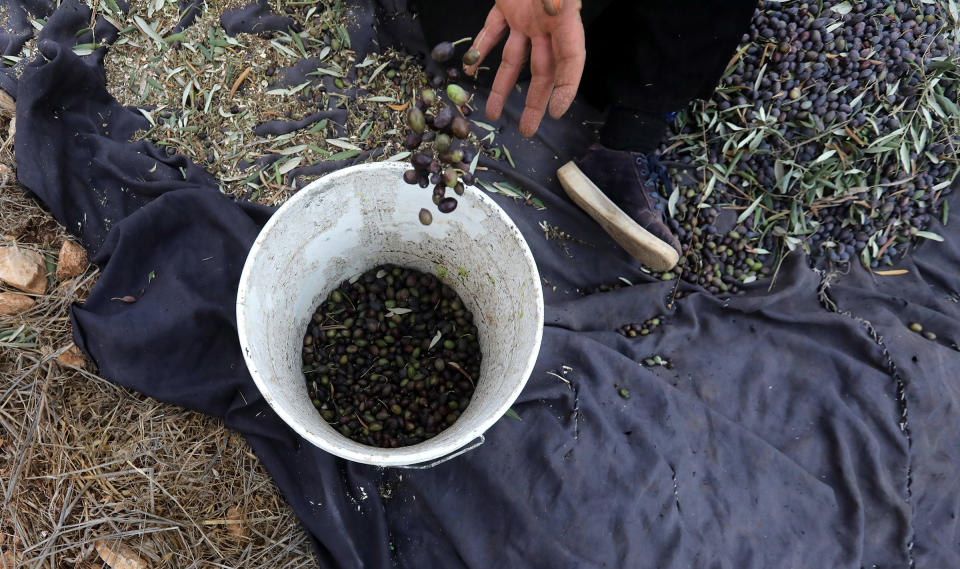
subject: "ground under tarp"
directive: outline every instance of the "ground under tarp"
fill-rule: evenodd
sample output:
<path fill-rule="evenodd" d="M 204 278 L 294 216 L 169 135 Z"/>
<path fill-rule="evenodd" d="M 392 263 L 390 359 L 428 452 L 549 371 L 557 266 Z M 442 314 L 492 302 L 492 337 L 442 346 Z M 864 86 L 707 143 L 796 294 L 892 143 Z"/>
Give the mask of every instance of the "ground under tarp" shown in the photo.
<path fill-rule="evenodd" d="M 953 343 L 960 338 L 960 227 L 933 227 L 947 240 L 918 247 L 900 266 L 908 275 L 878 278 L 855 266 L 841 276 L 811 272 L 802 256 L 789 256 L 775 281 L 750 284 L 744 297 L 715 298 L 692 286 L 672 311 L 664 305 L 673 284 L 649 278 L 564 197 L 552 172 L 590 142 L 577 109 L 566 120 L 546 122 L 536 140 L 522 140 L 515 132 L 521 98 L 516 93 L 498 126 L 520 160 L 517 171 L 489 161 L 488 181 L 500 176 L 520 182 L 547 205 L 544 211 L 495 195 L 530 243 L 545 283 L 546 325 L 537 367 L 514 408 L 523 420 L 504 418 L 489 431 L 483 446 L 430 470 L 377 469 L 340 460 L 300 440 L 266 405 L 246 372 L 236 336 L 235 291 L 246 253 L 271 209 L 234 202 L 217 191 L 213 176 L 185 159 L 127 139 L 147 122 L 138 111 L 121 107 L 107 94 L 96 54 L 81 59 L 70 50 L 78 30 L 89 26 L 89 9 L 67 0 L 51 15 L 38 43 L 44 56 L 26 67 L 21 76 L 4 75 L 1 84 L 17 98 L 17 176 L 87 248 L 104 272 L 87 301 L 72 312 L 77 344 L 95 361 L 104 377 L 148 395 L 220 417 L 245 435 L 314 539 L 322 567 L 589 567 L 763 568 L 960 567 L 960 439 L 960 354 Z M 355 49 L 374 49 L 374 39 L 415 41 L 411 26 L 391 18 L 390 29 L 376 29 L 377 5 L 356 2 Z M 627 340 L 615 328 L 662 314 L 667 322 L 650 335 Z M 544 219 L 582 241 L 546 241 L 539 225 Z M 577 291 L 617 282 L 621 276 L 635 284 L 617 291 L 584 295 Z M 654 353 L 673 361 L 673 369 L 639 365 Z M 907 328 L 918 321 L 939 338 L 930 342 Z M 144 289 L 136 304 L 110 300 Z"/>

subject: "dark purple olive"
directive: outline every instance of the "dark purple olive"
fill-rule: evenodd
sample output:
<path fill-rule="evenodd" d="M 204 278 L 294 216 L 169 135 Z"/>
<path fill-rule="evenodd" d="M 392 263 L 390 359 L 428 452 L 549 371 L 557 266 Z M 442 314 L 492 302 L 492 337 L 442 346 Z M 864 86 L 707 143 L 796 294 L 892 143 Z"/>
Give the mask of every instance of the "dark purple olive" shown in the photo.
<path fill-rule="evenodd" d="M 431 225 L 433 218 L 432 214 L 428 209 L 422 208 L 419 212 L 419 218 L 420 222 L 424 225 Z"/>
<path fill-rule="evenodd" d="M 454 135 L 455 136 L 460 139 L 464 139 L 468 137 L 470 133 L 470 129 L 469 122 L 461 116 L 456 116 L 452 119 L 451 128 Z"/>
<path fill-rule="evenodd" d="M 431 58 L 435 61 L 441 63 L 445 62 L 451 59 L 454 55 L 455 47 L 452 42 L 441 42 L 435 46 L 431 51 Z"/>
<path fill-rule="evenodd" d="M 440 112 L 438 112 L 433 121 L 433 127 L 437 130 L 443 130 L 449 126 L 454 117 L 453 112 L 450 108 L 445 106 Z"/>
<path fill-rule="evenodd" d="M 439 173 L 441 169 L 440 164 L 437 160 L 432 160 L 428 167 L 428 171 L 431 173 Z"/>
<path fill-rule="evenodd" d="M 432 192 L 434 196 L 441 198 L 445 197 L 446 187 L 444 184 L 440 183 L 435 186 Z"/>
<path fill-rule="evenodd" d="M 420 181 L 419 171 L 412 169 L 404 171 L 403 177 L 404 181 L 409 184 L 416 184 Z"/>
<path fill-rule="evenodd" d="M 446 72 L 448 80 L 455 81 L 459 79 L 461 75 L 461 73 L 458 67 L 449 67 Z"/>
<path fill-rule="evenodd" d="M 441 213 L 449 213 L 455 210 L 458 204 L 457 199 L 452 197 L 448 197 L 443 199 L 437 204 L 438 208 Z"/>
<path fill-rule="evenodd" d="M 421 188 L 427 188 L 430 184 L 428 175 L 423 172 L 419 173 L 418 183 Z"/>
<path fill-rule="evenodd" d="M 475 175 L 467 170 L 463 170 L 462 177 L 464 183 L 469 185 L 473 185 L 475 181 Z"/>
<path fill-rule="evenodd" d="M 420 170 L 427 170 L 431 165 L 433 161 L 432 157 L 427 154 L 420 152 L 415 152 L 411 158 L 411 163 L 415 169 Z"/>
<path fill-rule="evenodd" d="M 465 187 L 463 183 L 462 182 L 458 182 L 454 187 L 454 192 L 458 195 L 463 195 L 465 191 Z"/>
<path fill-rule="evenodd" d="M 404 140 L 403 144 L 406 149 L 410 150 L 414 150 L 420 146 L 422 139 L 421 135 L 414 132 L 408 132 Z"/>

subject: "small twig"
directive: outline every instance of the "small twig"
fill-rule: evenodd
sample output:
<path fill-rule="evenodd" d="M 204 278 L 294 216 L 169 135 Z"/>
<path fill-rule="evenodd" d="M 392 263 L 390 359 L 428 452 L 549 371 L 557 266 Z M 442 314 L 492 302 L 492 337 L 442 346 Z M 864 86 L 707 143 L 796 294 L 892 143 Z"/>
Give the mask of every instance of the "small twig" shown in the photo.
<path fill-rule="evenodd" d="M 878 258 L 882 256 L 885 251 L 889 248 L 896 239 L 896 235 L 893 235 L 879 248 L 877 254 L 874 256 Z"/>
<path fill-rule="evenodd" d="M 457 371 L 466 377 L 474 388 L 476 387 L 473 379 L 458 363 L 454 362 L 449 362 L 447 363 Z"/>
<path fill-rule="evenodd" d="M 355 417 L 358 421 L 364 428 L 365 429 L 369 430 L 369 428 L 355 411 L 354 414 Z"/>
<path fill-rule="evenodd" d="M 864 146 L 867 144 L 863 140 L 859 138 L 853 130 L 848 125 L 844 125 L 844 129 L 851 138 L 860 146 Z"/>
<path fill-rule="evenodd" d="M 228 94 L 228 98 L 232 98 L 242 82 L 249 76 L 253 68 L 249 67 L 240 74 L 234 82 Z"/>
<path fill-rule="evenodd" d="M 547 371 L 546 373 L 562 381 L 568 385 L 568 387 L 572 385 L 570 381 L 558 374 L 552 371 Z"/>

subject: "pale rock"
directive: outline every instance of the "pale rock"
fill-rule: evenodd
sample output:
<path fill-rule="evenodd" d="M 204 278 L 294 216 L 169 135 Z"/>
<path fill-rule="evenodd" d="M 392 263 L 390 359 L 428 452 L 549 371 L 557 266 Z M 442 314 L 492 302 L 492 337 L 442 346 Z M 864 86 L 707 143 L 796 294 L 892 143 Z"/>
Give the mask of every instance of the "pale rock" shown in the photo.
<path fill-rule="evenodd" d="M 103 539 L 98 539 L 93 543 L 100 557 L 106 565 L 112 569 L 147 569 L 147 562 L 132 548 L 123 544 Z"/>
<path fill-rule="evenodd" d="M 56 278 L 59 280 L 65 280 L 80 275 L 86 270 L 88 263 L 86 252 L 83 248 L 69 240 L 65 240 L 60 250 L 56 272 Z"/>
<path fill-rule="evenodd" d="M 0 247 L 0 279 L 8 284 L 25 292 L 36 294 L 42 294 L 46 292 L 47 282 L 44 259 L 39 253 L 14 246 Z"/>
<path fill-rule="evenodd" d="M 86 367 L 86 359 L 83 354 L 75 344 L 70 344 L 70 346 L 60 355 L 55 360 L 62 366 L 82 369 Z"/>
<path fill-rule="evenodd" d="M 19 553 L 15 554 L 11 551 L 8 551 L 0 553 L 0 569 L 16 569 L 21 566 L 22 555 Z"/>
<path fill-rule="evenodd" d="M 0 316 L 10 316 L 18 314 L 28 310 L 33 307 L 36 303 L 34 299 L 28 296 L 17 293 L 4 292 L 0 292 Z"/>
<path fill-rule="evenodd" d="M 227 531 L 236 538 L 243 538 L 247 536 L 246 519 L 238 506 L 232 506 L 227 510 L 226 525 Z"/>

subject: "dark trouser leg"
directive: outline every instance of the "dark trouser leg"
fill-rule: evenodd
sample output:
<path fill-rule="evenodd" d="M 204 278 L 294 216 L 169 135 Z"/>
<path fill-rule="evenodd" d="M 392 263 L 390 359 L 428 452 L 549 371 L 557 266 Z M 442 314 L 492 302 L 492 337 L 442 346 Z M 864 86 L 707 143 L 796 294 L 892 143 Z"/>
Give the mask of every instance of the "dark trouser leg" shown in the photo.
<path fill-rule="evenodd" d="M 581 92 L 600 108 L 609 108 L 609 118 L 601 132 L 601 143 L 612 148 L 649 152 L 657 146 L 665 133 L 667 121 L 663 114 L 682 109 L 693 99 L 710 97 L 743 35 L 747 31 L 757 0 L 695 0 L 647 1 L 615 0 L 588 21 L 585 13 L 587 61 Z"/>
<path fill-rule="evenodd" d="M 587 58 L 580 93 L 600 109 L 609 108 L 609 117 L 601 133 L 601 142 L 608 147 L 648 152 L 658 145 L 667 127 L 664 114 L 681 109 L 693 99 L 710 96 L 748 25 L 757 0 L 583 0 L 582 16 L 586 34 Z M 428 45 L 474 35 L 480 30 L 490 9 L 495 3 L 491 0 L 414 0 Z M 491 83 L 500 59 L 498 49 L 483 63 L 491 69 L 481 76 L 481 82 Z"/>

